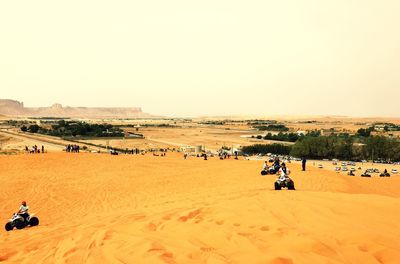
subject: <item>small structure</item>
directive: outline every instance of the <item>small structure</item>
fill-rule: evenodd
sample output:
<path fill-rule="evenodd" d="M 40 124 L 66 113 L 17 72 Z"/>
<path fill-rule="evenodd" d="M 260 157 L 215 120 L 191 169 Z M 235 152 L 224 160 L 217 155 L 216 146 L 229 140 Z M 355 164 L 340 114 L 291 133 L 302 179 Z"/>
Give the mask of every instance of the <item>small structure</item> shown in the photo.
<path fill-rule="evenodd" d="M 181 146 L 180 149 L 181 152 L 191 153 L 195 153 L 196 152 L 196 148 L 192 146 L 184 145 L 185 146 Z"/>
<path fill-rule="evenodd" d="M 385 125 L 383 124 L 378 124 L 374 126 L 374 129 L 377 131 L 382 131 L 380 132 L 385 131 Z"/>
<path fill-rule="evenodd" d="M 199 145 L 195 147 L 195 153 L 197 154 L 198 153 L 202 153 L 204 151 L 204 147 L 201 145 Z"/>
<path fill-rule="evenodd" d="M 305 135 L 306 135 L 306 131 L 302 130 L 299 130 L 296 132 L 298 136 Z"/>

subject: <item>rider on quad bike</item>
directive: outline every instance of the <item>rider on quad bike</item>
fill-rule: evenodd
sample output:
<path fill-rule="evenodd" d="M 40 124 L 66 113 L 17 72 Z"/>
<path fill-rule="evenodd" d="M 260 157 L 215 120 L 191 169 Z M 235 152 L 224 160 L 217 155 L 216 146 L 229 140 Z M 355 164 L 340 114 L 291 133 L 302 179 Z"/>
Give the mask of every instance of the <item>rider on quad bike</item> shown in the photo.
<path fill-rule="evenodd" d="M 27 205 L 25 201 L 23 201 L 17 213 L 14 213 L 11 219 L 6 223 L 5 227 L 6 231 L 10 231 L 14 229 L 14 227 L 18 229 L 22 229 L 26 227 L 27 226 L 36 226 L 39 224 L 39 220 L 36 216 L 28 214 L 29 207 Z"/>
<path fill-rule="evenodd" d="M 278 178 L 275 183 L 275 190 L 281 190 L 281 188 L 286 187 L 290 190 L 295 190 L 294 184 L 293 180 L 289 177 L 290 173 L 290 170 L 286 167 L 285 163 L 282 163 L 278 173 L 279 174 Z"/>
<path fill-rule="evenodd" d="M 265 161 L 263 165 L 263 170 L 262 168 L 261 175 L 263 176 L 269 174 L 269 167 L 267 161 Z"/>

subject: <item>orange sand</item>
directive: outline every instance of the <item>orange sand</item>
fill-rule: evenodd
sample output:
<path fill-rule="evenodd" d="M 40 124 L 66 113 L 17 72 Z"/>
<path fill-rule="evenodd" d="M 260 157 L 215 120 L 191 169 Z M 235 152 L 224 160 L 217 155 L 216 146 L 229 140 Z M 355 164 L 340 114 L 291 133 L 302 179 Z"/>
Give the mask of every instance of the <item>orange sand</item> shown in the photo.
<path fill-rule="evenodd" d="M 18 207 L 21 200 L 26 198 L 33 214 L 37 214 L 41 221 L 41 226 L 8 232 L 0 230 L 0 263 L 11 263 L 235 263 L 272 263 L 276 264 L 301 263 L 400 263 L 400 177 L 381 178 L 377 177 L 370 178 L 350 177 L 315 168 L 305 173 L 299 171 L 299 165 L 290 164 L 297 191 L 272 191 L 274 176 L 259 176 L 262 161 L 228 160 L 221 161 L 216 158 L 206 161 L 194 158 L 184 161 L 180 155 L 170 154 L 166 157 L 95 154 L 50 153 L 42 155 L 26 155 L 0 156 L 0 217 L 3 225 Z"/>

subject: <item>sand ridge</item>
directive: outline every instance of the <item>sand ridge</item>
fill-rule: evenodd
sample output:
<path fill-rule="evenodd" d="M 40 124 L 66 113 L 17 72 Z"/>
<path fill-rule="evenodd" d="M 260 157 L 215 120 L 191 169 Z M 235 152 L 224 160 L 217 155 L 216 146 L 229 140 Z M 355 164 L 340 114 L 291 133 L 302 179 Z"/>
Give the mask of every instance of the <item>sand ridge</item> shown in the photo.
<path fill-rule="evenodd" d="M 38 214 L 41 221 L 40 226 L 12 232 L 0 231 L 0 262 L 9 263 L 286 263 L 397 263 L 400 258 L 400 215 L 398 211 L 400 204 L 400 177 L 382 178 L 376 177 L 370 178 L 350 177 L 330 171 L 313 168 L 306 172 L 301 172 L 298 164 L 289 164 L 296 184 L 297 191 L 272 191 L 274 176 L 259 176 L 262 161 L 222 160 L 213 157 L 207 161 L 196 158 L 185 160 L 178 154 L 170 154 L 165 157 L 95 154 L 49 153 L 44 155 L 27 155 L 0 156 L 0 177 L 1 193 L 0 216 L 4 224 L 11 213 L 16 210 L 21 199 L 27 200 L 33 212 Z"/>

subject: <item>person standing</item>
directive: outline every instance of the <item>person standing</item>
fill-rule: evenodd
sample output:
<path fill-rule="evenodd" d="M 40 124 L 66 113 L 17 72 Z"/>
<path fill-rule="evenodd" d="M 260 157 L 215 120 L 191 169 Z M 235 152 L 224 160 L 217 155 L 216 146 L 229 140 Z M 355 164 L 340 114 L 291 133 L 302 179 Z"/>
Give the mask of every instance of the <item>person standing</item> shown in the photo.
<path fill-rule="evenodd" d="M 305 157 L 303 157 L 302 160 L 302 171 L 305 171 L 306 169 L 306 163 L 307 161 Z"/>

